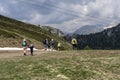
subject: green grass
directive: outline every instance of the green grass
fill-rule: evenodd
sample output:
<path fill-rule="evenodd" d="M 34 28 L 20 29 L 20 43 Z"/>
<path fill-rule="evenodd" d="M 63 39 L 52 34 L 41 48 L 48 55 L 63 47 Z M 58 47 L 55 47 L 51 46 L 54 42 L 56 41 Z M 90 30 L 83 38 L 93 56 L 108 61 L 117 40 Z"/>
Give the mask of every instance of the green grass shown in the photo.
<path fill-rule="evenodd" d="M 9 38 L 13 38 L 17 40 L 18 39 L 22 41 L 22 40 L 24 37 L 29 41 L 33 43 L 34 42 L 35 42 L 39 43 L 34 45 L 40 46 L 39 45 L 43 46 L 43 45 L 42 43 L 45 38 L 47 38 L 49 41 L 53 38 L 54 39 L 56 44 L 55 45 L 56 50 L 57 48 L 57 43 L 60 42 L 61 42 L 61 46 L 62 50 L 68 50 L 72 49 L 71 45 L 66 41 L 65 42 L 64 38 L 60 37 L 56 34 L 50 33 L 50 32 L 46 30 L 41 28 L 41 27 L 34 25 L 26 23 L 19 21 L 17 21 L 17 20 L 2 16 L 1 14 L 0 17 L 0 39 L 7 38 L 3 41 L 6 42 L 6 39 Z M 0 46 L 4 44 L 0 43 Z M 13 46 L 15 46 L 14 43 Z M 6 46 L 7 45 L 3 46 L 6 47 Z M 18 41 L 17 43 L 19 43 Z M 40 47 L 36 47 L 38 48 Z"/>
<path fill-rule="evenodd" d="M 52 52 L 46 52 L 42 54 L 39 54 L 34 56 L 18 57 L 11 59 L 0 59 L 0 80 L 120 80 L 120 51 L 115 51 L 109 50 L 111 51 L 95 50 L 96 51 L 90 50 L 84 50 L 82 51 L 70 51 Z"/>

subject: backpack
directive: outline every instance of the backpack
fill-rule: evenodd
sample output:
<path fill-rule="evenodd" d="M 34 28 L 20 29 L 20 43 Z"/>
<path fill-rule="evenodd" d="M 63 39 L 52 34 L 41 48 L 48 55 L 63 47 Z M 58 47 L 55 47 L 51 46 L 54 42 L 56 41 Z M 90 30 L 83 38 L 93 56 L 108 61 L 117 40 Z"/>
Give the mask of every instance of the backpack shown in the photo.
<path fill-rule="evenodd" d="M 22 46 L 26 46 L 27 44 L 24 40 L 22 43 Z"/>
<path fill-rule="evenodd" d="M 51 45 L 54 45 L 54 41 L 51 41 Z"/>
<path fill-rule="evenodd" d="M 77 44 L 77 43 L 76 39 L 72 39 L 72 44 Z"/>

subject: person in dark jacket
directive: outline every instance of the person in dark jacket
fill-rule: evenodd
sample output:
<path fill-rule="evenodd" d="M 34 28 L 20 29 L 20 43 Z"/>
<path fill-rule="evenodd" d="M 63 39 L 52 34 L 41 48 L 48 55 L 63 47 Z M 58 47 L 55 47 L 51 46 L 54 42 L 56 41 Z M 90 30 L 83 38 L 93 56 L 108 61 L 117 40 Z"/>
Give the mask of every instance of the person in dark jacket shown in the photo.
<path fill-rule="evenodd" d="M 46 51 L 48 48 L 49 43 L 47 38 L 45 39 L 44 39 L 43 43 L 44 47 L 44 51 Z"/>
<path fill-rule="evenodd" d="M 55 45 L 54 40 L 55 39 L 51 39 L 50 44 L 51 50 L 53 51 Z"/>
<path fill-rule="evenodd" d="M 31 55 L 33 56 L 33 51 L 34 45 L 33 44 L 29 44 L 31 45 L 29 46 Z"/>

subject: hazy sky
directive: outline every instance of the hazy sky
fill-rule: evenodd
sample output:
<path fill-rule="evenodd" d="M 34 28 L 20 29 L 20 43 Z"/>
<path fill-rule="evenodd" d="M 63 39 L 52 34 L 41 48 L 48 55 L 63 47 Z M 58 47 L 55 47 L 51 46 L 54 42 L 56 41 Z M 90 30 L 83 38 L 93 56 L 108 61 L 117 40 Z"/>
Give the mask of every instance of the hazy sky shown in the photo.
<path fill-rule="evenodd" d="M 119 23 L 120 17 L 120 0 L 0 0 L 0 14 L 13 18 L 26 22 L 33 23 L 31 24 L 49 25 L 60 29 L 63 31 L 68 32 L 72 32 L 84 25 L 97 25 L 113 23 Z"/>

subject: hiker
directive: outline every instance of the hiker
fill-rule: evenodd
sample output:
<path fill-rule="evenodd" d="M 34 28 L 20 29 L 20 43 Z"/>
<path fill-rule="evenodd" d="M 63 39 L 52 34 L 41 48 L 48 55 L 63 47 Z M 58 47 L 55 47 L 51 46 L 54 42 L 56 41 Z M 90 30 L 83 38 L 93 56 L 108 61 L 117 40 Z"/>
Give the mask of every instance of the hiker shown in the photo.
<path fill-rule="evenodd" d="M 44 50 L 47 50 L 48 48 L 49 42 L 48 44 L 48 39 L 44 39 L 43 44 L 44 46 Z"/>
<path fill-rule="evenodd" d="M 60 51 L 61 43 L 59 41 L 57 47 L 58 47 L 58 51 Z"/>
<path fill-rule="evenodd" d="M 76 38 L 73 38 L 71 42 L 73 47 L 73 50 L 77 49 L 77 42 Z"/>
<path fill-rule="evenodd" d="M 32 44 L 31 43 L 29 47 L 30 49 L 31 56 L 33 56 L 33 51 L 34 45 Z"/>
<path fill-rule="evenodd" d="M 24 38 L 22 43 L 23 49 L 23 53 L 26 57 L 27 49 L 27 43 L 25 38 Z"/>
<path fill-rule="evenodd" d="M 50 47 L 52 51 L 53 51 L 55 43 L 54 44 L 54 39 L 51 39 L 50 43 Z"/>

